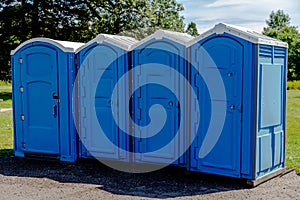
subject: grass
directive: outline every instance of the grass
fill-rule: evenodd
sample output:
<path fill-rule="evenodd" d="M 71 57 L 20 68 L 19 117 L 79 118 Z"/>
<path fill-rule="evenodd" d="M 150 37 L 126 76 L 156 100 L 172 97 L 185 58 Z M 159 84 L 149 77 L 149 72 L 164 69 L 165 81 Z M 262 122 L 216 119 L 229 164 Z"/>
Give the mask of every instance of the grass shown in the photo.
<path fill-rule="evenodd" d="M 287 135 L 286 156 L 286 167 L 291 168 L 295 169 L 298 174 L 300 174 L 300 91 L 294 90 L 289 90 L 291 91 L 287 91 L 287 119 L 286 117 L 287 123 Z"/>
<path fill-rule="evenodd" d="M 3 108 L 11 108 L 12 106 L 12 94 L 11 90 L 4 89 L 6 90 L 0 90 L 0 109 Z"/>
<path fill-rule="evenodd" d="M 0 113 L 0 156 L 9 156 L 13 155 L 13 139 L 12 120 L 12 112 L 4 112 Z"/>
<path fill-rule="evenodd" d="M 286 158 L 286 167 L 295 169 L 298 174 L 300 174 L 300 91 L 294 90 L 287 90 L 287 133 Z M 13 153 L 13 143 L 12 112 L 4 112 L 0 114 L 0 156 L 11 156 Z M 11 91 L 5 87 L 2 90 L 0 86 L 0 99 L 3 99 L 3 101 L 0 101 L 0 108 L 11 108 L 12 103 L 11 96 Z"/>
<path fill-rule="evenodd" d="M 13 137 L 12 118 L 12 112 L 10 111 L 8 112 L 0 112 L 0 156 L 11 156 L 13 153 Z M 7 87 L 2 85 L 0 88 L 0 109 L 5 108 L 11 108 L 12 106 L 12 93 L 10 89 L 7 89 Z M 1 81 L 0 84 L 1 86 Z"/>
<path fill-rule="evenodd" d="M 290 90 L 300 90 L 300 80 L 296 81 L 289 81 L 287 84 L 287 89 Z"/>
<path fill-rule="evenodd" d="M 0 86 L 11 86 L 12 85 L 11 82 L 4 81 L 0 80 Z"/>

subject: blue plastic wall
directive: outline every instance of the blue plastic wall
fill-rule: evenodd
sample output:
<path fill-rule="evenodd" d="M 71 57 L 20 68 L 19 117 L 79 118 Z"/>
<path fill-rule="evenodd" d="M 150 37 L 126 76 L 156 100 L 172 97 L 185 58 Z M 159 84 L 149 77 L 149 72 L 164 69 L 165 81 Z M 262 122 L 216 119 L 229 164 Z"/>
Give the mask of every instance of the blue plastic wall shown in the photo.
<path fill-rule="evenodd" d="M 97 44 L 96 42 L 81 50 L 77 55 L 79 72 L 82 74 L 79 76 L 79 102 L 78 106 L 79 112 L 79 129 L 80 147 L 79 158 L 93 158 L 114 160 L 123 161 L 129 161 L 128 152 L 129 148 L 129 136 L 121 131 L 118 127 L 118 124 L 122 123 L 126 126 L 128 126 L 128 122 L 124 121 L 126 113 L 129 113 L 129 105 L 124 105 L 116 106 L 119 108 L 118 113 L 119 118 L 116 122 L 112 115 L 111 105 L 118 104 L 118 101 L 112 102 L 111 97 L 115 85 L 124 73 L 128 71 L 128 58 L 129 54 L 124 50 L 111 44 L 104 42 L 101 44 Z M 125 94 L 129 90 L 128 83 L 124 83 L 124 88 L 119 88 L 118 91 L 119 98 L 124 98 Z M 104 138 L 96 128 L 99 124 L 105 134 Z M 96 120 L 91 120 L 91 115 L 96 112 L 97 118 Z M 97 72 L 103 72 L 102 77 L 99 77 Z M 93 85 L 96 88 L 95 92 L 92 91 Z M 93 100 L 95 107 L 91 107 Z M 120 152 L 119 148 L 125 150 Z"/>
<path fill-rule="evenodd" d="M 51 44 L 44 42 L 33 42 L 23 47 L 17 52 L 12 57 L 13 106 L 14 132 L 14 145 L 15 155 L 21 157 L 27 156 L 50 157 L 70 162 L 76 161 L 77 157 L 76 133 L 72 117 L 71 94 L 70 89 L 74 81 L 75 74 L 74 53 L 66 53 Z M 53 98 L 53 93 L 56 93 L 59 99 Z M 23 93 L 19 88 L 23 87 Z M 20 117 L 24 115 L 24 120 Z"/>
<path fill-rule="evenodd" d="M 285 153 L 285 116 L 286 94 L 286 67 L 287 49 L 281 47 L 277 47 L 266 45 L 258 45 L 258 60 L 257 83 L 258 87 L 257 94 L 257 135 L 256 158 L 256 178 L 261 177 L 271 172 L 284 167 Z"/>
<path fill-rule="evenodd" d="M 251 102 L 243 102 L 243 90 L 244 89 L 250 94 L 249 90 L 251 82 L 243 82 L 244 72 L 247 76 L 251 75 L 251 60 L 246 60 L 253 55 L 252 46 L 250 43 L 229 35 L 225 35 L 211 36 L 202 40 L 191 47 L 191 83 L 194 83 L 193 88 L 197 93 L 201 116 L 200 124 L 195 141 L 192 144 L 190 150 L 190 166 L 192 170 L 235 177 L 241 177 L 241 171 L 244 170 L 246 175 L 250 173 L 249 169 L 242 169 L 241 165 L 243 157 L 243 165 L 250 165 L 250 153 L 242 149 L 242 144 L 246 144 L 246 148 L 251 148 L 249 143 L 251 139 L 246 137 L 251 132 L 242 128 L 243 108 L 250 108 Z M 217 140 L 215 136 L 210 136 L 208 132 L 210 126 L 218 126 L 215 124 L 222 120 L 222 114 L 220 110 L 211 111 L 213 103 L 215 107 L 222 106 L 226 106 L 226 116 L 221 134 Z M 211 96 L 216 89 L 213 85 L 219 80 L 215 79 L 216 74 L 220 74 L 226 94 L 225 96 Z M 207 150 L 200 147 L 210 146 L 204 142 L 211 143 L 215 143 L 212 149 L 202 158 L 199 157 L 200 150 L 205 151 Z M 191 123 L 191 134 L 196 133 L 195 126 Z M 248 104 L 243 107 L 244 103 Z M 208 85 L 212 85 L 211 89 Z"/>
<path fill-rule="evenodd" d="M 185 165 L 184 148 L 184 142 L 186 142 L 185 133 L 180 133 L 179 137 L 175 137 L 179 127 L 180 116 L 185 112 L 184 105 L 179 105 L 179 102 L 174 93 L 166 88 L 158 84 L 147 84 L 134 91 L 133 90 L 132 105 L 132 117 L 134 122 L 140 126 L 145 126 L 150 124 L 149 109 L 155 104 L 162 105 L 167 114 L 166 122 L 163 128 L 153 136 L 145 138 L 142 138 L 138 130 L 134 130 L 133 145 L 135 155 L 133 159 L 135 163 L 153 163 L 164 164 Z M 185 98 L 186 96 L 184 86 L 180 82 L 176 74 L 168 70 L 164 72 L 157 70 L 161 65 L 166 66 L 175 70 L 184 76 L 186 75 L 186 64 L 185 57 L 187 52 L 185 46 L 169 39 L 164 38 L 159 40 L 152 39 L 135 48 L 132 53 L 132 59 L 133 69 L 136 67 L 142 67 L 141 71 L 136 70 L 133 74 L 133 88 L 139 84 L 141 77 L 140 75 L 144 73 L 143 70 L 147 70 L 151 67 L 152 73 L 143 78 L 149 82 L 162 81 L 174 81 L 173 88 L 176 94 L 181 98 Z M 164 148 L 174 137 L 175 139 L 175 143 L 167 148 Z"/>
<path fill-rule="evenodd" d="M 280 47 L 253 44 L 240 38 L 225 33 L 220 35 L 212 35 L 202 40 L 190 48 L 191 54 L 191 83 L 194 83 L 193 89 L 197 92 L 201 114 L 201 119 L 196 138 L 191 145 L 190 151 L 189 170 L 254 180 L 284 167 L 285 131 L 285 99 L 286 65 L 287 49 Z M 216 124 L 219 119 L 217 118 L 220 113 L 216 112 L 216 119 L 210 118 L 213 114 L 211 108 L 214 101 L 217 104 L 225 103 L 227 107 L 226 118 L 222 132 L 217 142 L 209 153 L 205 157 L 199 158 L 201 148 L 205 141 L 213 142 L 213 137 L 209 140 L 205 140 L 209 126 Z M 214 84 L 208 80 L 216 80 L 213 71 L 213 65 L 217 66 L 219 72 L 222 78 L 226 92 L 226 99 L 215 99 L 210 96 L 213 92 L 209 90 L 208 84 Z M 191 123 L 191 134 L 195 134 L 194 126 Z"/>
<path fill-rule="evenodd" d="M 284 167 L 285 155 L 285 128 L 287 48 L 255 44 L 230 34 L 212 34 L 189 48 L 172 40 L 164 38 L 148 40 L 130 52 L 106 42 L 91 44 L 76 54 L 77 66 L 75 66 L 75 54 L 63 52 L 60 48 L 45 42 L 35 42 L 25 45 L 12 56 L 14 140 L 15 155 L 21 157 L 34 156 L 56 158 L 64 161 L 73 162 L 80 158 L 96 158 L 138 163 L 169 164 L 184 166 L 189 170 L 252 180 L 256 180 Z M 151 124 L 150 111 L 154 105 L 161 105 L 165 111 L 167 119 L 162 129 L 157 134 L 142 138 L 141 128 Z M 186 85 L 180 81 L 178 74 L 171 70 L 159 71 L 161 65 L 173 69 L 188 79 L 198 99 L 191 99 Z M 129 73 L 132 80 L 124 79 L 123 85 L 117 87 L 117 99 L 111 99 L 116 84 L 130 69 L 139 69 Z M 78 87 L 75 91 L 79 98 L 74 100 L 72 98 L 76 72 L 78 76 Z M 130 105 L 120 105 L 119 101 L 135 88 L 130 99 L 124 99 Z M 76 132 L 72 112 L 78 115 L 78 136 Z M 172 90 L 154 82 L 172 82 Z M 199 104 L 200 112 L 197 117 L 193 111 L 195 102 Z M 120 125 L 133 133 L 132 137 L 120 130 Z M 179 137 L 175 137 L 179 128 L 183 123 L 188 125 L 179 133 Z M 132 120 L 137 126 L 132 126 L 126 115 L 131 114 Z M 196 116 L 199 123 L 199 127 L 190 118 Z M 191 143 L 189 150 L 185 152 L 186 143 Z M 106 134 L 100 135 L 98 126 Z M 165 148 L 174 138 L 175 143 Z M 138 85 L 146 79 L 147 85 Z M 190 103 L 180 106 L 180 101 Z M 215 128 L 222 124 L 221 131 Z M 129 152 L 133 152 L 133 157 L 129 158 Z M 113 112 L 118 117 L 113 119 Z M 225 93 L 221 96 L 223 88 Z M 162 117 L 156 113 L 157 118 Z"/>

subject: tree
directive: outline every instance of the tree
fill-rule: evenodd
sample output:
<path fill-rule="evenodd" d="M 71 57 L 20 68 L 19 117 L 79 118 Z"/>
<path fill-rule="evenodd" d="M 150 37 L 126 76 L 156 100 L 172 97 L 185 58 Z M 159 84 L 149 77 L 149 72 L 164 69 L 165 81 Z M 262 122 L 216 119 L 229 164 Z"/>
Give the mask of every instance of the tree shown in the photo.
<path fill-rule="evenodd" d="M 268 20 L 266 20 L 267 25 L 268 26 L 264 28 L 263 34 L 283 41 L 287 43 L 288 43 L 289 47 L 288 58 L 289 61 L 288 66 L 288 79 L 291 80 L 300 79 L 300 34 L 297 29 L 297 27 L 293 26 L 290 25 L 290 19 L 289 15 L 284 13 L 282 10 L 275 11 L 277 12 L 272 11 Z"/>
<path fill-rule="evenodd" d="M 20 39 L 21 38 L 16 35 L 21 35 L 21 30 L 16 27 L 21 27 L 21 24 L 22 18 L 20 18 L 22 10 L 21 10 L 20 6 L 15 6 L 14 8 L 8 7 L 2 7 L 0 14 L 0 80 L 4 80 L 6 81 L 10 79 L 10 50 L 15 47 L 20 43 Z M 4 3 L 5 2 L 0 3 L 3 5 Z M 13 16 L 15 17 L 10 17 Z"/>
<path fill-rule="evenodd" d="M 160 28 L 178 31 L 184 31 L 183 17 L 179 13 L 185 8 L 175 0 L 2 0 L 0 3 L 0 79 L 5 80 L 10 80 L 10 59 L 9 52 L 21 43 L 28 39 L 35 37 L 47 37 L 55 39 L 74 41 L 87 42 L 100 33 L 118 34 L 125 31 L 132 30 L 148 30 L 143 33 L 148 34 Z"/>
<path fill-rule="evenodd" d="M 184 9 L 182 5 L 176 2 L 176 0 L 107 0 L 92 0 L 86 4 L 90 12 L 91 17 L 92 21 L 92 26 L 97 32 L 113 34 L 118 34 L 125 31 L 129 31 L 139 29 L 149 29 L 147 28 L 155 29 L 162 28 L 177 31 L 183 31 L 184 26 L 183 17 L 178 13 Z"/>
<path fill-rule="evenodd" d="M 93 36 L 92 32 L 86 31 L 89 30 L 89 17 L 84 7 L 76 1 L 70 0 L 65 1 L 63 0 L 5 0 L 0 2 L 0 80 L 10 80 L 10 50 L 14 49 L 22 42 L 30 38 L 37 37 L 49 37 L 55 39 L 75 41 L 88 41 Z"/>
<path fill-rule="evenodd" d="M 184 10 L 184 9 L 183 5 L 179 3 L 178 4 L 176 0 L 150 0 L 150 7 L 148 15 L 149 16 L 149 22 L 151 23 L 147 23 L 148 19 L 146 19 L 145 28 L 149 27 L 153 27 L 167 29 L 172 31 L 183 32 L 184 32 L 184 17 L 180 15 L 180 12 Z"/>
<path fill-rule="evenodd" d="M 191 22 L 187 25 L 187 28 L 185 32 L 192 36 L 196 37 L 199 36 L 199 35 L 196 24 L 197 23 Z"/>
<path fill-rule="evenodd" d="M 275 29 L 279 30 L 285 27 L 290 25 L 290 19 L 289 15 L 284 13 L 283 10 L 279 10 L 276 12 L 272 11 L 270 15 L 268 20 L 266 20 L 266 21 L 268 28 Z"/>

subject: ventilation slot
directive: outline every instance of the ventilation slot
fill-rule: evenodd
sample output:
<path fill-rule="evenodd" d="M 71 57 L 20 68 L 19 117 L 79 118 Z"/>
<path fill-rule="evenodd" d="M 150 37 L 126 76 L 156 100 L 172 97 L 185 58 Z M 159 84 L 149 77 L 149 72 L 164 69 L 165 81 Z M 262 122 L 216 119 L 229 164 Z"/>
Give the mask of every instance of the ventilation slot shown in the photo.
<path fill-rule="evenodd" d="M 267 57 L 272 57 L 272 47 L 271 46 L 261 45 L 260 46 L 260 56 Z"/>
<path fill-rule="evenodd" d="M 39 160 L 59 160 L 59 156 L 56 154 L 39 153 L 28 152 L 26 152 L 24 153 L 26 158 L 34 159 Z"/>
<path fill-rule="evenodd" d="M 285 49 L 284 48 L 276 47 L 274 49 L 274 55 L 276 58 L 280 57 L 285 58 Z"/>

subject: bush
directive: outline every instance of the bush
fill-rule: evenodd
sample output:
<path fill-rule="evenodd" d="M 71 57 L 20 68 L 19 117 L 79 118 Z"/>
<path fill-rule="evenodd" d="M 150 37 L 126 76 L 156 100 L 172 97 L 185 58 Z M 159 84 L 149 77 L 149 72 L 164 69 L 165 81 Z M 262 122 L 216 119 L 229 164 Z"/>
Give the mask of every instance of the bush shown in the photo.
<path fill-rule="evenodd" d="M 287 89 L 290 90 L 300 90 L 300 80 L 296 81 L 288 81 L 287 85 Z"/>

